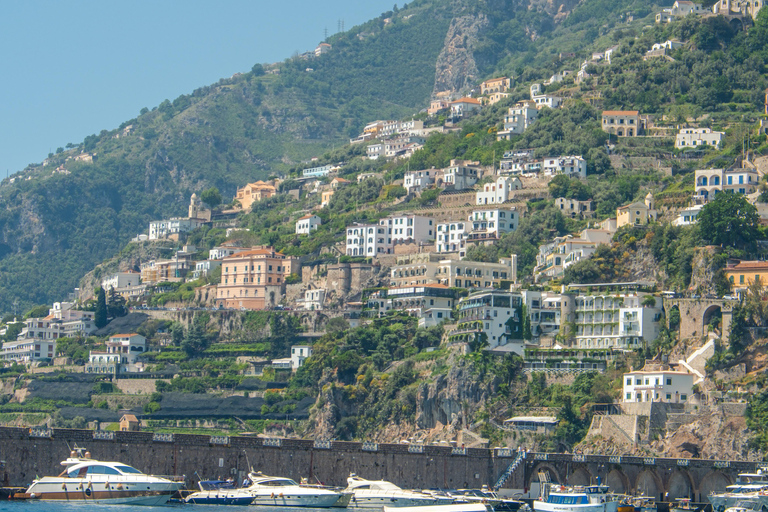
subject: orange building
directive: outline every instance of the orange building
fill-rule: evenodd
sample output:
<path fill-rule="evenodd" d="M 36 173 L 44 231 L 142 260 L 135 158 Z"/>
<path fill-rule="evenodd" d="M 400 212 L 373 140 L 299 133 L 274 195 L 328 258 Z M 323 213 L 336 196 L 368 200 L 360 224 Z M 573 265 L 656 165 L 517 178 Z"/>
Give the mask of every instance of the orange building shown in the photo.
<path fill-rule="evenodd" d="M 248 184 L 244 187 L 237 190 L 237 194 L 234 199 L 238 201 L 244 210 L 250 210 L 253 202 L 260 201 L 276 195 L 277 191 L 275 186 L 269 183 L 260 180 L 256 182 Z"/>
<path fill-rule="evenodd" d="M 281 301 L 285 291 L 285 278 L 293 272 L 299 272 L 299 262 L 297 258 L 287 256 L 275 250 L 271 247 L 256 247 L 250 250 L 234 254 L 223 259 L 221 267 L 221 280 L 217 290 L 217 303 L 223 307 L 237 309 L 241 308 L 258 310 L 269 309 Z"/>
<path fill-rule="evenodd" d="M 734 265 L 728 265 L 725 270 L 726 275 L 734 290 L 744 290 L 758 278 L 764 287 L 768 284 L 768 261 L 741 261 Z"/>

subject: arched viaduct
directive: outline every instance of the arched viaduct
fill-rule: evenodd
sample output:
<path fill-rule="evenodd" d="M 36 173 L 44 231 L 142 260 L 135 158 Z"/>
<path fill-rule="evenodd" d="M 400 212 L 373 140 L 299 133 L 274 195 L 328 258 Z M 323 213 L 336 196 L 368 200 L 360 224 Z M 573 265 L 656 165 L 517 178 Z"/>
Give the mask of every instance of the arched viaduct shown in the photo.
<path fill-rule="evenodd" d="M 738 300 L 724 299 L 711 299 L 701 298 L 697 299 L 683 298 L 676 299 L 664 299 L 663 306 L 668 325 L 671 311 L 676 308 L 680 314 L 680 339 L 703 336 L 707 334 L 707 327 L 714 316 L 718 313 L 722 314 L 721 333 L 721 339 L 727 339 L 729 335 L 733 309 L 738 304 Z"/>
<path fill-rule="evenodd" d="M 549 472 L 551 481 L 572 485 L 597 484 L 598 478 L 614 492 L 650 496 L 658 500 L 671 501 L 677 498 L 688 497 L 697 502 L 705 502 L 710 492 L 721 492 L 736 479 L 739 473 L 756 471 L 756 462 L 719 461 L 699 459 L 677 459 L 629 456 L 605 456 L 570 454 L 528 453 L 525 462 L 520 465 L 511 485 L 520 485 L 527 488 L 539 480 L 538 472 Z"/>

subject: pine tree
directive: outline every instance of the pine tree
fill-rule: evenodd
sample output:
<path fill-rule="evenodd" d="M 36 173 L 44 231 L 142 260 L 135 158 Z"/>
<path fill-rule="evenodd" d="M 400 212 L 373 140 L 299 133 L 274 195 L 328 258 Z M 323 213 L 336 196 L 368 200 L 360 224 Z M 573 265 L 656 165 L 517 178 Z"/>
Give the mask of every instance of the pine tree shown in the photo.
<path fill-rule="evenodd" d="M 97 328 L 101 328 L 107 325 L 107 314 L 106 295 L 103 288 L 98 288 L 97 303 L 94 318 L 94 323 Z"/>

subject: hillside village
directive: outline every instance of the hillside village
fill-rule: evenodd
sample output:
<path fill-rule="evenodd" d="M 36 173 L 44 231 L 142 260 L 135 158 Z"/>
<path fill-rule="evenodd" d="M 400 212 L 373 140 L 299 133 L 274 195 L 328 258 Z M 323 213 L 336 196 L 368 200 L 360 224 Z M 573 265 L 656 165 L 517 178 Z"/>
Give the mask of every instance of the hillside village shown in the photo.
<path fill-rule="evenodd" d="M 400 400 L 413 406 L 403 417 L 391 411 L 391 426 L 375 433 L 383 438 L 436 436 L 462 443 L 514 442 L 568 451 L 583 439 L 582 450 L 648 453 L 663 452 L 688 443 L 687 455 L 711 457 L 724 446 L 707 446 L 702 420 L 716 410 L 740 425 L 728 450 L 739 457 L 751 453 L 745 437 L 746 392 L 760 389 L 762 366 L 746 356 L 763 351 L 764 305 L 768 265 L 764 260 L 764 226 L 768 224 L 767 90 L 763 110 L 749 112 L 746 132 L 741 112 L 673 115 L 601 108 L 600 79 L 630 47 L 616 43 L 586 55 L 565 56 L 563 67 L 546 80 L 523 81 L 519 76 L 492 76 L 465 90 L 436 92 L 428 105 L 404 120 L 370 120 L 344 149 L 320 155 L 280 175 L 241 184 L 230 198 L 213 188 L 191 194 L 186 215 L 154 220 L 118 255 L 93 270 L 69 298 L 5 318 L 2 377 L 29 380 L 79 374 L 101 390 L 55 418 L 38 388 L 10 386 L 1 406 L 7 422 L 67 425 L 87 417 L 95 429 L 118 424 L 118 418 L 139 415 L 131 429 L 177 426 L 227 428 L 228 412 L 187 426 L 182 395 L 198 384 L 226 398 L 260 399 L 236 414 L 248 421 L 292 416 L 293 426 L 281 426 L 284 435 L 359 436 L 373 416 L 365 400 Z M 679 0 L 654 15 L 656 25 L 684 23 L 694 17 L 719 17 L 747 31 L 761 6 L 735 0 L 720 0 L 710 9 Z M 440 166 L 429 165 L 449 135 L 471 143 L 483 136 L 486 149 Z M 583 404 L 567 404 L 533 385 L 525 392 L 519 387 L 527 378 L 573 389 L 590 378 Z M 692 44 L 668 38 L 642 50 L 642 61 L 684 59 Z M 591 139 L 593 145 L 579 154 L 580 144 L 534 140 L 557 121 Z M 578 406 L 578 432 L 563 438 L 563 415 Z M 627 191 L 597 194 L 607 177 L 628 179 Z M 509 376 L 485 381 L 470 392 L 466 376 L 485 373 Z M 387 386 L 406 373 L 407 398 Z M 323 42 L 306 60 L 334 52 L 332 45 Z M 617 408 L 604 419 L 594 413 L 607 400 Z M 390 341 L 366 346 L 371 328 Z M 440 365 L 444 389 L 426 377 Z M 354 362 L 342 347 L 365 346 Z M 72 158 L 86 164 L 98 154 L 83 153 Z M 457 404 L 471 402 L 472 414 Z M 87 413 L 80 408 L 112 412 Z"/>

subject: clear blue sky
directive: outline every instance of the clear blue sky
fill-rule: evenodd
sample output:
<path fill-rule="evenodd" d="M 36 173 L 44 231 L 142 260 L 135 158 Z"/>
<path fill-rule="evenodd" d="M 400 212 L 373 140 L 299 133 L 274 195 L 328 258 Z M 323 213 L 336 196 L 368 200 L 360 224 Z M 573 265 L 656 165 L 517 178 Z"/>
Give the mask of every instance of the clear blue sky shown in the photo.
<path fill-rule="evenodd" d="M 295 53 L 311 50 L 323 40 L 325 28 L 330 36 L 337 32 L 339 19 L 343 19 L 346 31 L 393 8 L 394 0 L 216 0 L 92 0 L 5 0 L 0 18 L 0 180 L 24 168 L 27 164 L 40 162 L 58 147 L 80 142 L 88 135 L 117 127 L 120 123 L 136 116 L 142 107 L 153 108 L 166 98 L 170 100 L 238 72 L 249 71 L 254 64 L 281 61 Z"/>

